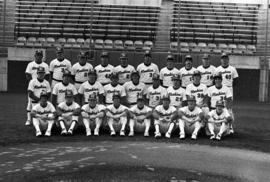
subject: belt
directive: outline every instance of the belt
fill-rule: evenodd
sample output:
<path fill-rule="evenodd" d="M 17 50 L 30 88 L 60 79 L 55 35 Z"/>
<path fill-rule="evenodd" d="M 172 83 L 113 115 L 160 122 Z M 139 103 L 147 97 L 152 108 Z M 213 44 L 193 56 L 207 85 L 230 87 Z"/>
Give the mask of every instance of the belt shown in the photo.
<path fill-rule="evenodd" d="M 84 83 L 85 82 L 76 81 L 74 82 L 80 84 Z"/>
<path fill-rule="evenodd" d="M 62 82 L 62 80 L 58 80 L 58 79 L 53 78 L 51 79 L 58 82 Z"/>
<path fill-rule="evenodd" d="M 37 101 L 32 101 L 33 104 L 37 104 L 39 102 Z"/>
<path fill-rule="evenodd" d="M 105 102 L 106 105 L 110 105 L 114 103 L 109 103 Z"/>
<path fill-rule="evenodd" d="M 154 83 L 143 83 L 149 85 Z"/>

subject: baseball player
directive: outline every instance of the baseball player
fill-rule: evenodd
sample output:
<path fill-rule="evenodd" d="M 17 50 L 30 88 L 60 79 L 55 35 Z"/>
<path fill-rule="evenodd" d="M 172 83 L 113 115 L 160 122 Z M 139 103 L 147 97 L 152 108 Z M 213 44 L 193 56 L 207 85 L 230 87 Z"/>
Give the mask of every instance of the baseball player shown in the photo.
<path fill-rule="evenodd" d="M 65 94 L 67 90 L 71 90 L 73 93 L 74 97 L 77 97 L 77 90 L 74 85 L 70 83 L 71 75 L 70 71 L 66 70 L 64 70 L 62 74 L 63 74 L 63 81 L 59 83 L 56 84 L 53 89 L 52 94 L 52 102 L 54 106 L 56 106 L 62 102 L 66 101 L 65 100 Z"/>
<path fill-rule="evenodd" d="M 113 104 L 113 95 L 117 93 L 119 94 L 121 98 L 120 97 L 121 103 L 125 103 L 126 92 L 125 91 L 124 87 L 119 84 L 118 83 L 119 78 L 117 73 L 112 73 L 110 77 L 111 77 L 111 83 L 104 86 L 105 103 L 107 105 Z"/>
<path fill-rule="evenodd" d="M 37 71 L 39 67 L 40 67 L 44 68 L 45 72 L 45 77 L 48 81 L 50 73 L 49 72 L 49 65 L 48 67 L 47 63 L 43 62 L 43 51 L 41 50 L 36 50 L 35 53 L 35 60 L 31 62 L 27 65 L 27 67 L 25 71 L 27 82 L 29 85 L 30 80 L 38 77 L 38 75 Z M 27 119 L 25 123 L 27 126 L 31 124 L 31 118 L 30 114 L 32 107 L 32 103 L 30 98 L 28 96 L 27 113 Z"/>
<path fill-rule="evenodd" d="M 80 102 L 82 106 L 83 105 L 89 102 L 89 96 L 94 93 L 98 96 L 98 103 L 103 103 L 104 101 L 104 89 L 102 85 L 102 84 L 97 81 L 97 74 L 95 70 L 90 70 L 88 74 L 88 81 L 84 82 L 80 87 L 78 91 L 80 98 L 79 104 Z"/>
<path fill-rule="evenodd" d="M 78 56 L 78 63 L 75 63 L 72 67 L 71 74 L 73 75 L 75 84 L 74 84 L 77 90 L 78 90 L 83 83 L 88 80 L 88 72 L 93 69 L 93 66 L 89 63 L 87 61 L 87 57 L 86 52 L 81 51 Z"/>
<path fill-rule="evenodd" d="M 194 73 L 194 72 L 196 69 L 192 66 L 193 62 L 193 60 L 191 56 L 190 55 L 186 55 L 185 58 L 185 67 L 181 68 L 180 70 L 180 74 L 182 81 L 182 87 L 186 89 L 187 85 L 191 84 L 192 82 L 192 77 Z"/>
<path fill-rule="evenodd" d="M 86 129 L 86 136 L 91 136 L 91 130 L 94 129 L 94 136 L 99 136 L 99 131 L 102 124 L 103 119 L 106 113 L 106 108 L 104 105 L 98 104 L 97 103 L 97 95 L 94 93 L 93 93 L 89 95 L 88 100 L 89 100 L 88 104 L 83 105 L 82 108 L 82 112 L 83 122 Z"/>
<path fill-rule="evenodd" d="M 166 133 L 165 136 L 166 138 L 170 138 L 175 125 L 174 122 L 171 122 L 172 118 L 172 117 L 175 113 L 177 109 L 173 106 L 170 106 L 170 99 L 168 95 L 164 95 L 162 98 L 162 105 L 158 105 L 154 110 L 153 112 L 155 131 L 155 138 L 158 138 L 162 136 L 160 135 Z"/>
<path fill-rule="evenodd" d="M 130 116 L 131 118 L 129 122 L 130 131 L 129 136 L 134 136 L 134 129 L 135 131 L 136 132 L 144 132 L 144 136 L 147 137 L 149 136 L 149 131 L 151 123 L 151 119 L 150 118 L 152 113 L 152 109 L 145 105 L 143 96 L 140 94 L 137 99 L 137 104 L 130 108 Z"/>
<path fill-rule="evenodd" d="M 125 129 L 127 122 L 127 116 L 129 113 L 128 108 L 120 103 L 120 100 L 121 96 L 119 93 L 115 93 L 112 97 L 113 97 L 113 104 L 109 105 L 107 108 L 107 113 L 106 113 L 108 125 L 110 129 L 111 132 L 110 133 L 111 136 L 115 136 L 117 131 L 118 133 L 120 130 L 120 136 L 125 136 Z"/>
<path fill-rule="evenodd" d="M 148 51 L 146 51 L 144 55 L 144 62 L 138 65 L 137 70 L 139 72 L 140 76 L 140 82 L 144 83 L 146 86 L 147 87 L 151 86 L 153 84 L 153 80 L 152 78 L 154 74 L 159 74 L 159 70 L 157 65 L 153 63 L 152 63 L 151 59 L 152 59 L 151 53 Z"/>
<path fill-rule="evenodd" d="M 42 131 L 46 131 L 45 134 L 45 136 L 51 136 L 51 130 L 54 123 L 54 119 L 56 114 L 56 111 L 54 107 L 48 100 L 48 93 L 45 91 L 44 91 L 40 93 L 40 96 L 39 103 L 34 106 L 31 112 L 31 116 L 33 119 L 33 125 L 36 131 L 36 136 L 38 137 L 42 135 Z"/>
<path fill-rule="evenodd" d="M 127 55 L 125 53 L 121 53 L 120 58 L 120 65 L 116 67 L 115 66 L 114 72 L 115 72 L 119 74 L 119 84 L 123 85 L 125 83 L 131 80 L 131 73 L 134 72 L 135 72 L 135 68 L 133 66 L 129 65 L 127 61 L 128 61 Z"/>
<path fill-rule="evenodd" d="M 158 74 L 154 74 L 152 77 L 153 81 L 153 85 L 149 86 L 145 93 L 146 94 L 146 98 L 148 102 L 147 102 L 149 107 L 154 108 L 158 105 L 160 104 L 161 100 L 162 97 L 167 94 L 167 90 L 163 87 L 160 84 L 160 79 Z"/>
<path fill-rule="evenodd" d="M 167 88 L 171 86 L 173 86 L 173 81 L 172 77 L 175 75 L 179 74 L 179 70 L 176 68 L 175 67 L 174 62 L 174 58 L 170 53 L 167 57 L 167 66 L 161 69 L 160 72 L 160 78 L 162 82 L 163 87 Z"/>
<path fill-rule="evenodd" d="M 209 134 L 210 132 L 210 139 L 212 140 L 214 139 L 221 140 L 221 137 L 226 135 L 230 134 L 230 128 L 229 123 L 233 122 L 232 121 L 232 118 L 227 109 L 225 108 L 224 101 L 217 101 L 216 104 L 216 109 L 208 113 L 207 117 L 206 117 L 208 122 L 207 125 L 207 132 L 205 133 Z"/>
<path fill-rule="evenodd" d="M 71 73 L 71 67 L 72 69 L 71 62 L 67 59 L 65 59 L 64 55 L 64 51 L 63 47 L 56 47 L 56 55 L 57 55 L 56 59 L 52 60 L 50 64 L 50 69 L 52 81 L 51 85 L 52 89 L 53 89 L 56 84 L 62 82 L 63 78 L 63 74 L 64 70 L 69 70 Z"/>
<path fill-rule="evenodd" d="M 179 123 L 180 133 L 180 139 L 184 139 L 186 135 L 186 133 L 188 134 L 192 134 L 191 137 L 191 139 L 196 140 L 197 138 L 198 133 L 202 126 L 201 120 L 202 122 L 204 115 L 202 110 L 197 106 L 196 105 L 196 97 L 192 95 L 191 96 L 187 96 L 187 103 L 188 105 L 179 109 L 178 112 Z"/>
<path fill-rule="evenodd" d="M 97 73 L 97 81 L 103 85 L 104 86 L 110 83 L 111 82 L 110 77 L 111 73 L 113 72 L 114 68 L 113 66 L 109 64 L 109 53 L 107 52 L 102 52 L 101 57 L 101 64 L 95 67 L 95 69 Z"/>
<path fill-rule="evenodd" d="M 70 90 L 66 90 L 65 95 L 65 101 L 60 103 L 57 108 L 58 121 L 62 131 L 61 130 L 61 135 L 73 135 L 73 131 L 77 124 L 80 113 L 80 106 L 75 102 L 74 101 L 74 96 L 72 91 Z"/>
<path fill-rule="evenodd" d="M 210 61 L 209 56 L 208 54 L 204 54 L 202 58 L 202 65 L 198 66 L 197 68 L 198 72 L 199 70 L 201 74 L 201 83 L 207 86 L 208 87 L 212 86 L 213 84 L 213 76 L 215 72 L 216 67 L 212 65 L 210 65 Z"/>
<path fill-rule="evenodd" d="M 185 98 L 185 88 L 184 90 L 181 86 L 181 80 L 180 75 L 177 74 L 172 77 L 173 82 L 173 86 L 170 86 L 167 90 L 168 95 L 170 98 L 170 104 L 175 107 L 178 108 L 183 106 L 183 102 Z"/>
<path fill-rule="evenodd" d="M 130 107 L 137 105 L 137 100 L 138 96 L 142 94 L 142 95 L 145 94 L 145 84 L 141 82 L 139 82 L 140 76 L 138 72 L 133 72 L 131 75 L 131 81 L 125 83 L 123 86 L 124 87 L 126 92 L 126 96 L 127 102 Z"/>

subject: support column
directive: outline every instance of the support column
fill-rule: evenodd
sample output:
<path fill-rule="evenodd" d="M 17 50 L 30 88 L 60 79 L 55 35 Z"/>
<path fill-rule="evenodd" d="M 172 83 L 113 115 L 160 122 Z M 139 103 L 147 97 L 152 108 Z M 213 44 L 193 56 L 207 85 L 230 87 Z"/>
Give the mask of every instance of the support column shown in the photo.
<path fill-rule="evenodd" d="M 269 101 L 268 95 L 269 75 L 269 58 L 267 57 L 260 57 L 260 78 L 259 95 L 259 101 L 261 102 L 265 102 Z"/>
<path fill-rule="evenodd" d="M 8 77 L 7 79 L 8 66 L 7 57 L 0 57 L 0 91 L 4 92 L 2 91 L 5 91 L 6 93 L 7 89 L 7 81 Z"/>

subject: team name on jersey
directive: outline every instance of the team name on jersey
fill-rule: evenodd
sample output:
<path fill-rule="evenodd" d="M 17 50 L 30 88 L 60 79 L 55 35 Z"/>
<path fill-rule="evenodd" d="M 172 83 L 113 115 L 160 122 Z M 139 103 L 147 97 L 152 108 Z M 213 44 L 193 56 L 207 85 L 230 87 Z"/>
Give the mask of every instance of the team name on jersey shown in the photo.
<path fill-rule="evenodd" d="M 139 92 L 143 90 L 139 88 L 129 88 L 128 91 L 131 92 L 135 92 L 139 91 Z"/>
<path fill-rule="evenodd" d="M 105 69 L 103 70 L 98 70 L 98 74 L 99 73 L 111 72 L 111 70 Z"/>
<path fill-rule="evenodd" d="M 206 72 L 201 73 L 201 75 L 209 74 L 213 74 L 209 71 L 204 71 Z"/>
<path fill-rule="evenodd" d="M 175 74 L 171 73 L 164 73 L 164 76 L 173 76 Z"/>
<path fill-rule="evenodd" d="M 131 71 L 125 70 L 123 71 L 119 71 L 120 74 L 131 73 Z"/>
<path fill-rule="evenodd" d="M 225 71 L 221 71 L 220 73 L 224 74 L 228 73 L 231 73 L 231 71 L 223 70 Z"/>
<path fill-rule="evenodd" d="M 203 90 L 202 89 L 199 89 L 195 90 L 191 90 L 192 95 L 194 93 L 203 92 Z"/>
<path fill-rule="evenodd" d="M 120 94 L 120 91 L 116 90 L 108 90 L 107 93 L 109 93 L 113 94 L 117 92 Z"/>
<path fill-rule="evenodd" d="M 151 69 L 146 69 L 148 70 L 142 70 L 141 73 L 153 72 L 155 70 Z"/>
<path fill-rule="evenodd" d="M 186 114 L 184 115 L 188 118 L 193 118 L 198 116 L 194 114 L 192 114 L 184 113 Z"/>
<path fill-rule="evenodd" d="M 87 92 L 98 91 L 98 89 L 96 88 L 89 88 L 91 89 L 87 88 L 86 87 L 85 92 Z"/>
<path fill-rule="evenodd" d="M 212 96 L 216 96 L 225 95 L 227 93 L 223 92 L 219 92 L 217 93 L 213 93 Z"/>
<path fill-rule="evenodd" d="M 169 96 L 178 96 L 182 94 L 176 93 L 168 93 Z"/>
<path fill-rule="evenodd" d="M 41 114 L 39 115 L 46 114 L 50 114 L 51 112 L 52 111 L 48 111 L 44 110 L 46 111 L 41 112 L 43 111 L 37 111 L 37 114 Z"/>
<path fill-rule="evenodd" d="M 54 68 L 61 68 L 61 67 L 65 68 L 67 66 L 65 64 L 62 64 L 58 65 L 54 65 Z"/>
<path fill-rule="evenodd" d="M 82 70 L 77 70 L 76 73 L 84 72 L 88 72 L 88 69 L 80 69 Z"/>
<path fill-rule="evenodd" d="M 156 91 L 155 92 L 151 92 L 150 95 L 160 95 L 161 93 Z"/>
<path fill-rule="evenodd" d="M 68 90 L 63 90 L 61 89 L 57 92 L 62 93 L 64 93 Z M 71 89 L 71 91 L 72 91 L 72 90 Z"/>

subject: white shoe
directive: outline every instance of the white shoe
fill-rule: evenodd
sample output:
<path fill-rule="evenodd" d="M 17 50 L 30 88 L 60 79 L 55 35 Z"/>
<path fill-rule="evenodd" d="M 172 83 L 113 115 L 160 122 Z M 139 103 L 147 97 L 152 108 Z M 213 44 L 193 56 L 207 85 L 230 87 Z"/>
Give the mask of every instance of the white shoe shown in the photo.
<path fill-rule="evenodd" d="M 183 133 L 181 133 L 179 138 L 181 139 L 185 139 L 185 134 Z"/>
<path fill-rule="evenodd" d="M 229 132 L 229 134 L 234 134 L 234 130 L 232 126 L 231 125 Z"/>
<path fill-rule="evenodd" d="M 51 131 L 49 131 L 47 130 L 45 134 L 45 136 L 49 136 L 47 137 L 51 136 Z"/>
<path fill-rule="evenodd" d="M 73 130 L 71 129 L 69 129 L 67 133 L 69 135 L 73 135 Z"/>
<path fill-rule="evenodd" d="M 67 130 L 66 129 L 62 129 L 61 134 L 62 135 L 67 135 Z"/>
<path fill-rule="evenodd" d="M 31 125 L 31 121 L 29 120 L 28 119 L 25 123 L 26 126 L 30 126 Z"/>
<path fill-rule="evenodd" d="M 221 140 L 221 135 L 219 133 L 216 137 L 216 140 Z"/>
<path fill-rule="evenodd" d="M 36 137 L 40 137 L 42 135 L 41 131 L 36 131 Z"/>
<path fill-rule="evenodd" d="M 94 131 L 94 136 L 99 136 L 99 132 L 96 128 Z"/>
<path fill-rule="evenodd" d="M 125 134 L 124 130 L 121 130 L 120 132 L 120 136 L 125 136 Z"/>
<path fill-rule="evenodd" d="M 171 133 L 167 132 L 165 135 L 166 138 L 170 138 L 171 137 Z"/>
<path fill-rule="evenodd" d="M 111 130 L 110 136 L 115 136 L 116 134 L 114 130 L 112 132 Z"/>
<path fill-rule="evenodd" d="M 211 140 L 215 139 L 216 138 L 215 134 L 211 134 L 210 139 Z"/>
<path fill-rule="evenodd" d="M 192 140 L 196 140 L 197 139 L 197 135 L 196 134 L 192 134 L 191 138 Z"/>
<path fill-rule="evenodd" d="M 144 137 L 149 137 L 149 132 L 144 132 Z"/>
<path fill-rule="evenodd" d="M 135 136 L 134 135 L 134 131 L 130 131 L 128 136 L 131 137 Z"/>
<path fill-rule="evenodd" d="M 86 131 L 86 136 L 91 136 L 91 131 L 92 130 L 88 129 Z"/>
<path fill-rule="evenodd" d="M 155 138 L 160 138 L 161 137 L 161 133 L 160 132 L 156 132 L 155 134 Z"/>

